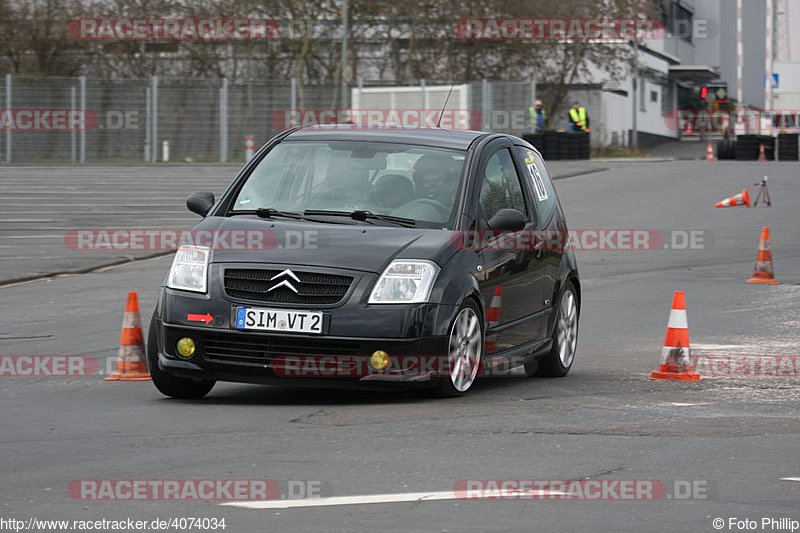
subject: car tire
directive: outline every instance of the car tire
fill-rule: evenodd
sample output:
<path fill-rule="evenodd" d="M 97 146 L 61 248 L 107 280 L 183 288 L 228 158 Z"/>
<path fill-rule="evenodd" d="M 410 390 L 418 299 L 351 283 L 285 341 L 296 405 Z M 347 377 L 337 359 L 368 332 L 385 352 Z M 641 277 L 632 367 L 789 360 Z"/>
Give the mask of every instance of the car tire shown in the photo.
<path fill-rule="evenodd" d="M 175 376 L 160 369 L 158 365 L 158 351 L 155 312 L 149 326 L 147 345 L 147 361 L 150 375 L 157 390 L 166 396 L 179 399 L 200 399 L 207 395 L 212 389 L 216 382 L 212 380 L 196 380 Z"/>
<path fill-rule="evenodd" d="M 435 394 L 439 397 L 457 397 L 466 394 L 474 383 L 481 370 L 484 350 L 484 340 L 485 330 L 484 321 L 478 305 L 472 300 L 467 300 L 462 304 L 450 325 L 449 332 L 448 352 L 449 361 L 448 368 L 451 376 L 438 378 Z M 461 372 L 466 363 L 468 372 Z"/>
<path fill-rule="evenodd" d="M 579 313 L 580 309 L 576 289 L 571 281 L 567 281 L 559 297 L 552 337 L 552 348 L 545 356 L 525 365 L 526 373 L 540 377 L 562 377 L 568 374 L 574 361 L 577 344 Z"/>

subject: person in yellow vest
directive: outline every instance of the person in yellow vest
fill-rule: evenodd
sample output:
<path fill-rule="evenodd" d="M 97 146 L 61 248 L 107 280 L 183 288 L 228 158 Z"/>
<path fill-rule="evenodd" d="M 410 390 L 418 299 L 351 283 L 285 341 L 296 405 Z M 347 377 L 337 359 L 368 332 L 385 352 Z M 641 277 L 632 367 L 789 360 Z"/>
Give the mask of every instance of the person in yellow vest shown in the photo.
<path fill-rule="evenodd" d="M 529 107 L 528 128 L 536 132 L 543 132 L 546 128 L 546 113 L 541 100 L 537 99 L 534 103 L 534 105 Z"/>
<path fill-rule="evenodd" d="M 576 100 L 569 111 L 569 118 L 568 131 L 573 132 L 578 132 L 582 131 L 589 132 L 589 119 L 585 109 Z"/>

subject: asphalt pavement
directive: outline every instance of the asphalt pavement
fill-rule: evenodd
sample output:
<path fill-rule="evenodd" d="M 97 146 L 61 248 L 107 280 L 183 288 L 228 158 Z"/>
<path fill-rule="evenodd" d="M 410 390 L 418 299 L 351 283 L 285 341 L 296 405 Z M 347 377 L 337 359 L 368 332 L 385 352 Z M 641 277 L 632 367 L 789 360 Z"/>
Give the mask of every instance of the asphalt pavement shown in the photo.
<path fill-rule="evenodd" d="M 100 373 L 87 377 L 0 377 L 1 416 L 0 455 L 2 518 L 78 520 L 115 519 L 226 518 L 226 532 L 283 531 L 736 531 L 731 518 L 757 520 L 760 532 L 763 518 L 800 520 L 800 400 L 799 377 L 705 377 L 697 383 L 655 382 L 647 378 L 658 363 L 673 290 L 685 290 L 694 355 L 800 355 L 800 170 L 792 163 L 671 161 L 582 163 L 597 171 L 558 180 L 556 184 L 571 230 L 640 229 L 665 240 L 648 250 L 578 250 L 583 292 L 577 360 L 569 376 L 561 379 L 532 379 L 516 376 L 485 378 L 463 399 L 437 400 L 412 392 L 345 391 L 220 384 L 201 402 L 164 399 L 149 382 L 113 383 L 100 381 L 108 363 L 115 361 L 126 291 L 138 290 L 145 324 L 155 304 L 158 286 L 170 260 L 168 256 L 0 287 L 0 355 L 84 355 L 99 360 Z M 64 253 L 64 229 L 118 227 L 156 216 L 153 226 L 189 224 L 195 219 L 182 206 L 188 189 L 223 190 L 236 168 L 175 166 L 164 183 L 155 178 L 164 167 L 11 167 L 2 169 L 2 277 L 50 273 L 47 256 L 62 270 L 87 268 L 84 252 Z M 212 502 L 168 501 L 93 502 L 73 499 L 67 489 L 71 481 L 85 479 L 251 479 L 312 482 L 328 497 L 354 497 L 345 504 L 275 509 Z M 480 501 L 441 497 L 464 479 L 655 480 L 668 490 L 658 501 Z M 777 286 L 748 285 L 763 225 L 770 225 Z M 768 174 L 773 207 L 714 209 L 715 202 L 759 181 Z M 37 234 L 42 238 L 20 250 L 11 238 Z M 685 499 L 675 488 L 688 485 L 699 488 Z M 689 234 L 695 236 L 695 247 L 680 246 Z M 398 501 L 404 493 L 427 494 Z"/>

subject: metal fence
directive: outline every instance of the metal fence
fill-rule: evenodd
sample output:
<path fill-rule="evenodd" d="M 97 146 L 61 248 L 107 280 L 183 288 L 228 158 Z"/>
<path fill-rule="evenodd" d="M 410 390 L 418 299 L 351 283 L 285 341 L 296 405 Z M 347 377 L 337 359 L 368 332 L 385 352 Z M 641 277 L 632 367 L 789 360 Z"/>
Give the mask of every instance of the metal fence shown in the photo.
<path fill-rule="evenodd" d="M 292 80 L 255 81 L 230 83 L 226 80 L 154 78 L 146 79 L 112 80 L 85 78 L 24 77 L 7 75 L 0 88 L 0 160 L 4 162 L 103 162 L 162 161 L 166 152 L 170 161 L 240 161 L 245 159 L 245 138 L 252 135 L 257 146 L 284 128 L 273 118 L 287 109 L 342 109 L 341 87 L 336 84 L 300 87 Z M 531 81 L 497 82 L 484 80 L 466 83 L 466 100 L 470 109 L 480 112 L 482 129 L 522 133 L 520 117 L 524 117 L 536 90 Z M 58 128 L 46 120 L 31 126 L 30 113 L 36 110 L 82 110 L 85 125 L 80 128 Z M 344 101 L 349 107 L 354 93 L 366 87 L 388 86 L 392 83 L 370 81 L 360 81 L 347 88 Z M 420 80 L 418 86 L 421 92 L 440 85 Z M 441 89 L 436 98 L 422 105 L 431 108 L 441 100 Z"/>

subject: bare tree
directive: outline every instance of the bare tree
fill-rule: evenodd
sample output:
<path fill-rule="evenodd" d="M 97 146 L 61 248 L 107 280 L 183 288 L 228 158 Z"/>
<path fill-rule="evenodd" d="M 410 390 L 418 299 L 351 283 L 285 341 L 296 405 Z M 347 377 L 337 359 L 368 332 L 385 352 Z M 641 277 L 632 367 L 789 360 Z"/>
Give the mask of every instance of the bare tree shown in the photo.
<path fill-rule="evenodd" d="M 81 72 L 97 77 L 138 78 L 154 74 L 190 78 L 227 78 L 231 80 L 296 80 L 300 106 L 307 105 L 304 88 L 310 85 L 333 86 L 328 103 L 335 107 L 344 75 L 341 54 L 343 0 L 0 0 L 0 71 L 47 75 L 75 75 Z M 630 55 L 630 47 L 624 43 L 553 40 L 467 40 L 456 34 L 453 23 L 464 18 L 629 18 L 651 15 L 653 0 L 455 0 L 399 3 L 395 0 L 350 0 L 349 59 L 350 84 L 357 76 L 401 83 L 416 83 L 420 77 L 433 81 L 512 80 L 537 80 L 552 116 L 561 108 L 569 86 L 586 80 L 586 71 L 611 77 L 619 75 Z M 184 41 L 78 41 L 66 34 L 67 21 L 84 16 L 95 18 L 271 18 L 280 23 L 280 33 L 275 40 L 241 41 L 190 40 Z"/>

